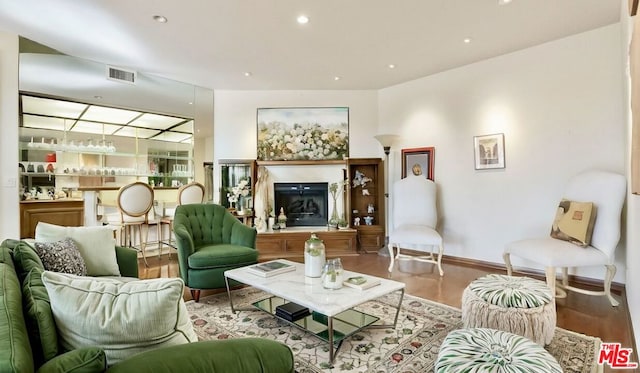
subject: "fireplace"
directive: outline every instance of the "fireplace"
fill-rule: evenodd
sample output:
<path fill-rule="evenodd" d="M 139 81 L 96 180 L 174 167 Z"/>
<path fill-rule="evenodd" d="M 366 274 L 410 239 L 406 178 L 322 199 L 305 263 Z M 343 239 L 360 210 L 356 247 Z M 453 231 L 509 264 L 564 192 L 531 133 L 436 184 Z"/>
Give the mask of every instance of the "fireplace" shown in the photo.
<path fill-rule="evenodd" d="M 303 183 L 274 183 L 275 214 L 278 215 L 281 207 L 283 207 L 287 218 L 287 226 L 326 226 L 328 222 L 328 183 L 316 182 L 307 182 Z"/>

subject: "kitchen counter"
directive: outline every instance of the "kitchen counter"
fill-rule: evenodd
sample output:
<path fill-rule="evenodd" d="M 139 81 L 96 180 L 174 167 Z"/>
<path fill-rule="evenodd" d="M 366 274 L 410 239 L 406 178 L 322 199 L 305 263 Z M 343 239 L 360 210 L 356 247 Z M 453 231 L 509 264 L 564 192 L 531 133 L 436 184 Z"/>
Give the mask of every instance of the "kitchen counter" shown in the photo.
<path fill-rule="evenodd" d="M 26 200 L 20 202 L 20 238 L 35 238 L 35 228 L 38 222 L 42 221 L 47 223 L 65 226 L 80 226 L 84 225 L 84 200 L 76 198 L 65 198 L 54 200 Z"/>

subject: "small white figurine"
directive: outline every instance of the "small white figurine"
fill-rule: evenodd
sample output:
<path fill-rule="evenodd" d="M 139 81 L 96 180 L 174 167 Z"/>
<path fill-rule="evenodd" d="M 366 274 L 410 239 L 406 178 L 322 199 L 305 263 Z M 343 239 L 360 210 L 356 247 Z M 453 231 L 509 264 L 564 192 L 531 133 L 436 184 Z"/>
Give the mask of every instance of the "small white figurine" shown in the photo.
<path fill-rule="evenodd" d="M 360 186 L 364 188 L 367 185 L 365 184 L 372 181 L 372 179 L 368 177 L 366 177 L 363 173 L 356 169 L 355 174 L 353 181 L 353 186 L 354 188 Z"/>
<path fill-rule="evenodd" d="M 359 226 L 360 224 L 360 217 L 355 217 L 354 220 L 354 226 Z"/>
<path fill-rule="evenodd" d="M 370 194 L 368 190 L 369 189 L 362 189 L 362 195 L 365 196 L 369 196 Z"/>

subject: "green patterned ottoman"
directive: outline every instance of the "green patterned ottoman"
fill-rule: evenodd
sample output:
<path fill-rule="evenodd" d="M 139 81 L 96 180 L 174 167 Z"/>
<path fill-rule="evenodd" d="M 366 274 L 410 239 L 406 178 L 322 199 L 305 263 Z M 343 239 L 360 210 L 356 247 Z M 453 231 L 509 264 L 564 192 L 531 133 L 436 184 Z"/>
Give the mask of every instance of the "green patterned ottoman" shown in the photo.
<path fill-rule="evenodd" d="M 520 335 L 528 338 L 541 345 L 549 344 L 553 338 L 556 325 L 556 312 L 552 294 L 545 282 L 526 277 L 516 277 L 494 274 L 490 274 L 473 281 L 463 292 L 462 301 L 462 320 L 465 328 L 488 328 L 500 330 Z"/>
<path fill-rule="evenodd" d="M 435 366 L 435 373 L 474 372 L 517 373 L 563 373 L 562 369 L 554 357 L 541 346 L 522 336 L 498 330 L 483 328 L 473 328 L 455 330 L 449 333 L 441 345 Z"/>

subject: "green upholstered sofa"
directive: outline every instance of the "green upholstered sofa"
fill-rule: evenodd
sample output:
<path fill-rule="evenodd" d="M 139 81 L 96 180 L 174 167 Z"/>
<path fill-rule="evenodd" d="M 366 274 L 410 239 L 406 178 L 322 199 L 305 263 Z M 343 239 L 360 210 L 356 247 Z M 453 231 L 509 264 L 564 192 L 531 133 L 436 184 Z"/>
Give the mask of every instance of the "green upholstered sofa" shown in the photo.
<path fill-rule="evenodd" d="M 27 249 L 33 250 L 27 243 L 14 240 L 5 240 L 0 246 L 0 337 L 0 373 L 9 372 L 29 373 L 34 371 L 43 372 L 244 372 L 293 372 L 293 359 L 291 351 L 287 346 L 271 340 L 252 338 L 218 341 L 203 341 L 152 350 L 135 355 L 111 367 L 107 367 L 104 351 L 98 347 L 87 347 L 70 351 L 62 351 L 62 347 L 58 345 L 56 328 L 48 301 L 48 295 L 40 277 L 42 271 Z M 128 277 L 138 277 L 137 252 L 132 249 L 117 247 L 117 258 L 121 274 Z M 38 317 L 33 316 L 34 311 L 38 313 Z"/>
<path fill-rule="evenodd" d="M 178 252 L 179 269 L 181 278 L 190 289 L 194 300 L 199 301 L 200 290 L 207 289 L 216 289 L 225 287 L 224 271 L 257 263 L 258 257 L 258 252 L 255 247 L 257 234 L 256 230 L 243 224 L 222 206 L 215 204 L 189 204 L 176 207 L 173 224 Z"/>

